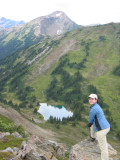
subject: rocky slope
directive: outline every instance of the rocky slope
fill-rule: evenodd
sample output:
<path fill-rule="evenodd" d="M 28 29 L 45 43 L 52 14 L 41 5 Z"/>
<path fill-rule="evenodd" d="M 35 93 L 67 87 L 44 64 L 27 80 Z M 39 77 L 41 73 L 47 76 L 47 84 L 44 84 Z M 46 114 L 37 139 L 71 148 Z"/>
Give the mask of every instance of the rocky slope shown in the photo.
<path fill-rule="evenodd" d="M 40 34 L 49 36 L 53 36 L 62 34 L 66 32 L 66 31 L 70 31 L 75 29 L 80 27 L 78 26 L 80 25 L 78 25 L 74 22 L 68 17 L 67 16 L 64 12 L 58 11 L 55 12 L 49 15 L 38 18 L 34 20 L 29 23 L 29 26 L 35 26 L 34 28 L 34 32 L 37 37 Z"/>
<path fill-rule="evenodd" d="M 57 142 L 45 139 L 42 137 L 33 135 L 32 137 L 28 138 L 28 140 L 27 141 L 23 141 L 20 148 L 14 147 L 13 145 L 13 148 L 7 147 L 6 149 L 2 150 L 0 150 L 0 157 L 2 153 L 9 153 L 11 154 L 7 157 L 3 157 L 6 159 L 13 160 L 18 160 L 22 159 L 27 160 L 56 160 L 58 156 L 59 157 L 63 158 L 65 154 L 65 150 L 66 151 L 63 145 L 62 144 L 58 144 Z M 8 142 L 9 140 L 10 132 L 3 132 L 5 133 L 0 132 L 0 141 L 4 141 L 4 138 L 7 137 L 8 137 Z M 11 136 L 15 136 L 14 137 L 19 139 L 22 137 L 16 132 L 14 133 L 12 133 Z"/>
<path fill-rule="evenodd" d="M 0 153 L 4 153 L 9 152 L 12 154 L 6 159 L 19 160 L 17 159 L 32 160 L 57 160 L 61 159 L 78 160 L 100 160 L 100 151 L 97 142 L 91 142 L 87 139 L 84 140 L 75 145 L 71 148 L 70 154 L 68 154 L 68 150 L 65 147 L 65 146 L 54 141 L 44 139 L 44 138 L 33 135 L 32 137 L 28 138 L 28 141 L 23 141 L 20 148 L 15 148 L 17 147 L 11 148 L 9 147 L 4 150 L 1 150 Z M 118 160 L 116 150 L 113 149 L 111 145 L 109 145 L 109 152 L 110 160 Z M 8 133 L 4 133 L 0 132 L 0 141 L 3 141 L 5 136 L 11 135 Z M 18 138 L 22 138 L 21 137 L 18 133 L 13 133 L 12 135 Z"/>

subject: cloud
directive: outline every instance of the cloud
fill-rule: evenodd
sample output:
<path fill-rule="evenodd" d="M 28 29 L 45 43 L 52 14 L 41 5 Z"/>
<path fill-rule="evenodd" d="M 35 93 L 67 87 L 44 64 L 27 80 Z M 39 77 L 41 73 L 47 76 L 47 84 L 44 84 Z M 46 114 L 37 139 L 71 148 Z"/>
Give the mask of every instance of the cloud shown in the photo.
<path fill-rule="evenodd" d="M 47 15 L 55 11 L 59 10 L 65 12 L 67 15 L 69 17 L 74 21 L 79 24 L 84 25 L 99 23 L 104 24 L 102 23 L 116 22 L 120 22 L 120 11 L 119 7 L 120 5 L 120 1 L 118 0 L 70 0 L 5 0 L 0 2 L 0 16 L 15 20 L 23 20 L 28 22 L 29 21 L 33 19 L 38 17 Z"/>

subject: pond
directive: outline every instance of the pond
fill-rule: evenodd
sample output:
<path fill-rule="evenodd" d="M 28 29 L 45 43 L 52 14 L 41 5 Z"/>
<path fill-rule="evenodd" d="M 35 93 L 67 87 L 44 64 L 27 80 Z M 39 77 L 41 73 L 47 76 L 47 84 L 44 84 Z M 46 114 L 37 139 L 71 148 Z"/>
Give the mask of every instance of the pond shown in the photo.
<path fill-rule="evenodd" d="M 39 113 L 43 115 L 44 119 L 45 120 L 49 120 L 50 116 L 54 117 L 52 118 L 57 118 L 61 120 L 61 122 L 63 118 L 72 117 L 73 116 L 73 112 L 69 111 L 63 106 L 55 106 L 49 105 L 46 103 L 40 103 L 40 107 L 38 111 Z"/>

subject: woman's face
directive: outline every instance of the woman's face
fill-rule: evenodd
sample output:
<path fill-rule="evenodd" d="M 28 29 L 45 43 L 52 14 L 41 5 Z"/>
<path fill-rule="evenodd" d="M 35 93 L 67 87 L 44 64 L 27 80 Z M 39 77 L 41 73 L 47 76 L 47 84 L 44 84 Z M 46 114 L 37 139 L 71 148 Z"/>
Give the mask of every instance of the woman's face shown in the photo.
<path fill-rule="evenodd" d="M 96 103 L 97 101 L 97 99 L 93 98 L 89 98 L 88 101 L 89 99 L 89 104 L 92 105 Z"/>

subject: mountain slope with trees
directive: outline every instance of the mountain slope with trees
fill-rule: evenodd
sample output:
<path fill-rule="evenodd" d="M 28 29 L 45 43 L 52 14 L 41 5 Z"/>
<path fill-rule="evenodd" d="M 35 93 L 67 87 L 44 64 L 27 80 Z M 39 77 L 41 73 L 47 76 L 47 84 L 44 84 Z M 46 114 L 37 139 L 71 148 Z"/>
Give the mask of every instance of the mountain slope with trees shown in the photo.
<path fill-rule="evenodd" d="M 12 27 L 3 29 L 0 29 L 0 59 L 4 58 L 4 57 L 22 49 L 26 48 L 34 44 L 37 44 L 43 41 L 46 37 L 50 37 L 59 36 L 64 33 L 81 27 L 71 20 L 65 13 L 60 11 L 55 11 L 57 12 L 52 13 L 49 15 L 40 17 L 33 20 L 25 24 Z"/>
<path fill-rule="evenodd" d="M 72 118 L 64 119 L 64 124 L 71 122 L 74 127 L 79 121 L 83 130 L 86 124 L 87 126 L 88 120 L 89 106 L 87 98 L 90 93 L 97 93 L 100 100 L 100 104 L 104 110 L 105 114 L 111 125 L 111 130 L 112 136 L 114 135 L 120 140 L 120 128 L 119 124 L 120 116 L 120 90 L 119 92 L 120 86 L 120 77 L 119 73 L 120 69 L 120 24 L 109 23 L 110 24 L 81 28 L 64 34 L 59 37 L 49 38 L 51 37 L 45 39 L 41 42 L 33 44 L 28 47 L 16 52 L 0 61 L 0 101 L 11 106 L 17 110 L 31 113 L 36 114 L 37 107 L 39 106 L 39 102 L 45 102 L 55 104 L 60 104 L 64 105 L 69 108 L 74 112 L 74 116 Z M 57 127 L 62 124 L 57 121 Z M 53 123 L 52 118 L 50 121 Z M 85 130 L 84 134 L 87 134 Z"/>

